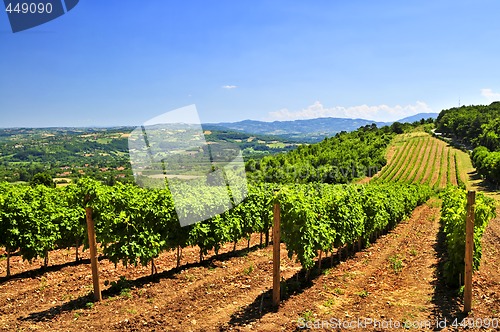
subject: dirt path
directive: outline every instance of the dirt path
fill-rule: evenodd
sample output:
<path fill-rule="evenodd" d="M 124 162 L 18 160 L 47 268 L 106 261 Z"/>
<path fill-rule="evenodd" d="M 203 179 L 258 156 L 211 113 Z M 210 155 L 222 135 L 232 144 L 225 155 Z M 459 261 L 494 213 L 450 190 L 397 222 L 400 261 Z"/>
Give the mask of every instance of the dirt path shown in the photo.
<path fill-rule="evenodd" d="M 475 171 L 470 158 L 468 154 L 462 151 L 456 151 L 457 155 L 457 161 L 459 172 L 459 176 L 461 181 L 465 184 L 467 188 L 470 188 L 472 184 L 471 181 Z"/>
<path fill-rule="evenodd" d="M 489 223 L 483 235 L 482 242 L 482 255 L 480 269 L 473 274 L 473 296 L 472 311 L 469 317 L 479 321 L 487 319 L 496 319 L 500 322 L 500 191 L 494 191 L 483 182 L 477 175 L 472 167 L 470 160 L 467 156 L 460 155 L 461 151 L 457 157 L 458 166 L 466 166 L 467 168 L 459 168 L 461 178 L 467 185 L 468 189 L 484 192 L 488 196 L 494 198 L 497 202 L 496 218 L 492 219 Z M 494 329 L 495 332 L 500 329 Z"/>
<path fill-rule="evenodd" d="M 167 270 L 176 261 L 172 252 L 164 254 L 155 262 L 162 273 L 149 278 L 149 268 L 115 268 L 105 260 L 101 261 L 102 280 L 117 281 L 121 275 L 126 278 L 121 290 L 104 292 L 104 301 L 92 305 L 88 296 L 91 286 L 88 263 L 61 267 L 57 264 L 51 271 L 31 277 L 0 280 L 0 330 L 36 329 L 61 331 L 96 330 L 116 330 L 133 331 L 148 330 L 167 331 L 254 330 L 258 331 L 295 330 L 299 317 L 320 319 L 357 317 L 406 321 L 427 319 L 433 307 L 433 296 L 437 258 L 434 246 L 438 229 L 439 202 L 434 200 L 416 209 L 411 217 L 370 247 L 338 263 L 335 256 L 335 267 L 324 270 L 320 276 L 307 283 L 296 282 L 300 266 L 286 257 L 286 249 L 282 249 L 282 270 L 284 298 L 279 312 L 275 313 L 270 306 L 270 287 L 272 283 L 272 247 L 245 252 L 241 243 L 239 255 L 226 254 L 203 264 L 196 263 L 198 251 L 194 248 L 185 250 L 183 260 L 187 264 L 180 269 Z M 55 264 L 68 258 L 63 250 L 51 254 Z M 329 258 L 324 260 L 323 266 L 329 266 Z M 251 242 L 258 243 L 257 236 Z M 300 280 L 304 280 L 304 275 L 300 274 Z M 223 250 L 230 251 L 230 245 Z"/>
<path fill-rule="evenodd" d="M 452 291 L 447 290 L 439 279 L 439 268 L 443 258 L 443 239 L 439 232 L 439 200 L 433 199 L 415 210 L 411 217 L 366 249 L 340 261 L 334 255 L 334 266 L 329 268 L 330 258 L 323 259 L 323 271 L 306 283 L 299 264 L 286 258 L 286 249 L 282 246 L 282 270 L 284 299 L 278 312 L 273 311 L 270 304 L 272 267 L 272 247 L 261 249 L 255 247 L 247 253 L 244 243 L 240 243 L 236 254 L 231 254 L 231 244 L 221 250 L 227 253 L 201 264 L 197 263 L 198 253 L 197 248 L 185 249 L 183 255 L 183 268 L 169 269 L 175 262 L 175 255 L 171 252 L 163 255 L 156 261 L 160 274 L 149 277 L 150 267 L 127 268 L 114 266 L 105 260 L 101 261 L 102 280 L 117 281 L 121 275 L 126 278 L 120 290 L 105 289 L 103 302 L 92 304 L 88 295 L 91 290 L 90 269 L 87 260 L 82 264 L 64 264 L 71 256 L 68 251 L 57 251 L 51 255 L 54 265 L 45 273 L 33 270 L 22 278 L 0 279 L 0 331 L 33 330 L 60 331 L 100 330 L 133 331 L 280 331 L 293 331 L 306 320 L 315 321 L 368 319 L 401 324 L 435 324 L 436 320 L 461 318 L 461 304 Z M 500 251 L 500 217 L 490 223 L 483 240 L 483 260 L 481 268 L 474 277 L 474 309 L 471 318 L 498 318 L 500 310 Z M 19 257 L 14 257 L 15 272 L 19 277 Z M 257 236 L 252 239 L 252 245 L 259 243 Z"/>
<path fill-rule="evenodd" d="M 434 198 L 426 204 L 416 209 L 411 218 L 383 237 L 369 248 L 362 251 L 331 269 L 323 271 L 322 275 L 313 280 L 310 286 L 300 293 L 283 302 L 278 312 L 269 312 L 258 320 L 251 320 L 224 325 L 224 330 L 293 331 L 308 320 L 313 324 L 323 324 L 323 331 L 332 330 L 332 325 L 328 325 L 333 319 L 335 323 L 361 320 L 367 329 L 350 329 L 380 331 L 385 329 L 372 326 L 368 320 L 404 325 L 415 330 L 461 331 L 465 329 L 452 327 L 454 320 L 461 322 L 465 317 L 462 312 L 462 303 L 454 291 L 447 288 L 442 282 L 441 275 L 445 254 L 444 239 L 439 222 L 440 201 Z M 483 240 L 483 250 L 484 254 L 481 269 L 474 276 L 474 309 L 469 318 L 484 319 L 500 319 L 500 216 L 490 223 Z M 436 323 L 444 324 L 444 319 L 448 328 L 437 328 Z M 492 331 L 498 330 L 482 328 L 475 330 Z"/>
<path fill-rule="evenodd" d="M 277 313 L 269 312 L 257 321 L 234 322 L 224 325 L 224 329 L 249 330 L 248 325 L 258 331 L 276 331 L 280 330 L 293 331 L 305 320 L 329 321 L 330 319 L 353 320 L 369 318 L 384 321 L 390 320 L 409 323 L 425 322 L 431 319 L 431 313 L 436 305 L 433 301 L 436 281 L 436 268 L 439 259 L 435 249 L 437 244 L 437 236 L 439 229 L 439 201 L 433 200 L 415 210 L 411 218 L 400 224 L 397 228 L 381 238 L 369 248 L 357 253 L 352 257 L 333 268 L 325 271 L 311 283 L 310 287 L 284 301 Z"/>
<path fill-rule="evenodd" d="M 220 252 L 227 253 L 198 264 L 198 248 L 186 248 L 183 254 L 183 266 L 179 269 L 171 269 L 175 264 L 175 256 L 172 252 L 163 254 L 155 261 L 160 273 L 151 277 L 149 267 L 139 267 L 125 268 L 119 265 L 115 268 L 111 262 L 100 260 L 101 282 L 119 280 L 122 275 L 125 279 L 116 290 L 104 286 L 102 302 L 93 304 L 89 294 L 92 289 L 89 261 L 85 260 L 79 264 L 66 263 L 68 259 L 67 250 L 60 250 L 50 253 L 53 265 L 44 273 L 36 268 L 38 261 L 32 266 L 21 263 L 20 257 L 13 257 L 13 279 L 0 278 L 0 331 L 31 330 L 63 331 L 100 330 L 140 330 L 193 331 L 216 326 L 221 322 L 228 321 L 232 313 L 249 304 L 254 298 L 267 291 L 272 283 L 272 247 L 260 249 L 255 246 L 259 241 L 257 234 L 252 240 L 253 248 L 248 253 L 245 249 L 246 243 L 240 242 L 236 254 L 232 254 L 232 245 L 228 244 Z M 288 279 L 300 269 L 300 265 L 289 260 L 283 247 L 282 264 L 283 276 Z"/>
<path fill-rule="evenodd" d="M 490 222 L 482 239 L 483 253 L 480 269 L 474 276 L 473 283 L 473 290 L 474 308 L 472 316 L 476 318 L 487 317 L 500 317 L 500 230 L 500 208 L 497 208 L 497 217 Z"/>

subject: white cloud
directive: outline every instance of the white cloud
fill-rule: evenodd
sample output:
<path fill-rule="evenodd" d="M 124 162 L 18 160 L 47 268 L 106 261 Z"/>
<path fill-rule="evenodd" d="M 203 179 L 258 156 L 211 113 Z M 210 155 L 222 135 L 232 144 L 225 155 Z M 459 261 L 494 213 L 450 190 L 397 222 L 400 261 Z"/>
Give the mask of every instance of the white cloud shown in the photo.
<path fill-rule="evenodd" d="M 417 101 L 414 105 L 398 105 L 392 106 L 384 105 L 377 105 L 373 106 L 365 105 L 353 106 L 349 107 L 337 106 L 326 108 L 317 100 L 314 104 L 309 106 L 305 109 L 298 111 L 291 111 L 285 108 L 274 112 L 270 112 L 268 120 L 272 121 L 276 120 L 283 121 L 287 120 L 308 119 L 323 117 L 352 118 L 358 118 L 386 122 L 395 121 L 413 115 L 420 113 L 428 113 L 435 112 L 424 102 Z"/>
<path fill-rule="evenodd" d="M 234 89 L 238 87 L 235 85 L 225 85 L 221 87 L 224 89 Z"/>
<path fill-rule="evenodd" d="M 481 89 L 481 95 L 487 99 L 488 99 L 489 102 L 498 101 L 500 100 L 500 93 L 496 93 L 491 90 L 493 89 L 486 88 L 485 89 Z"/>

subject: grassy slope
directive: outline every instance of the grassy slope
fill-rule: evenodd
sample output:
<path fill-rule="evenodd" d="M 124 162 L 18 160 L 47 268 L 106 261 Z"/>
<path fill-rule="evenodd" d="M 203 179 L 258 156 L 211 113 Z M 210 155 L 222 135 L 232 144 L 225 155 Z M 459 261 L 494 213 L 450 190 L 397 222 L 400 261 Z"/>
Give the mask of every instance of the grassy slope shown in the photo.
<path fill-rule="evenodd" d="M 388 182 L 392 181 L 403 182 L 407 182 L 426 183 L 437 188 L 443 188 L 450 184 L 455 185 L 459 182 L 456 176 L 455 163 L 455 154 L 457 159 L 460 180 L 470 188 L 469 176 L 474 171 L 468 154 L 452 147 L 440 140 L 435 138 L 424 132 L 416 131 L 415 132 L 407 133 L 396 136 L 388 149 L 387 156 L 388 164 L 371 180 L 377 182 Z"/>

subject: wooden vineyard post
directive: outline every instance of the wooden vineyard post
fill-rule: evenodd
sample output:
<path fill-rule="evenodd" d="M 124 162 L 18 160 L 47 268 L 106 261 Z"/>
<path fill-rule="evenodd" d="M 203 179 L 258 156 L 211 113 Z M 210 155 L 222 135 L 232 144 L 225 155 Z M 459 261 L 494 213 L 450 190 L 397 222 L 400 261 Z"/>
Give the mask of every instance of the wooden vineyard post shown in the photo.
<path fill-rule="evenodd" d="M 465 258 L 465 274 L 464 297 L 464 312 L 468 314 L 471 310 L 472 302 L 472 284 L 473 262 L 474 231 L 475 205 L 475 191 L 468 191 L 467 198 L 467 206 L 466 229 Z"/>
<path fill-rule="evenodd" d="M 280 206 L 278 202 L 275 202 L 273 212 L 274 221 L 273 230 L 273 299 L 272 297 L 274 307 L 279 307 L 280 299 L 280 237 Z"/>
<path fill-rule="evenodd" d="M 177 248 L 177 261 L 176 268 L 179 268 L 180 266 L 182 253 L 182 249 L 180 245 L 178 245 Z"/>
<path fill-rule="evenodd" d="M 100 288 L 98 266 L 96 237 L 95 232 L 94 222 L 92 218 L 92 207 L 85 207 L 86 214 L 86 218 L 89 244 L 92 272 L 94 295 L 95 301 L 102 301 L 102 296 Z M 86 201 L 88 201 L 88 197 L 86 197 Z"/>
<path fill-rule="evenodd" d="M 11 276 L 10 265 L 10 248 L 7 248 L 7 269 L 6 273 L 7 277 L 10 277 Z"/>

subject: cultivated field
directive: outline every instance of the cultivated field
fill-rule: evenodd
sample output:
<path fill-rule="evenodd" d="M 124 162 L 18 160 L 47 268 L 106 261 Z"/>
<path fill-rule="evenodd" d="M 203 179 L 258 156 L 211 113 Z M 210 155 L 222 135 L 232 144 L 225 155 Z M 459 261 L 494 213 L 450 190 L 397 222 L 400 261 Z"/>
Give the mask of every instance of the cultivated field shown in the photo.
<path fill-rule="evenodd" d="M 445 142 L 435 138 L 424 132 L 415 132 L 396 136 L 387 153 L 388 164 L 371 180 L 375 182 L 405 182 L 426 184 L 436 188 L 444 188 L 448 185 L 468 184 L 468 173 L 473 171 L 468 155 L 462 151 L 451 147 Z"/>
<path fill-rule="evenodd" d="M 164 252 L 155 261 L 159 273 L 150 277 L 150 267 L 117 267 L 102 256 L 100 261 L 101 281 L 103 285 L 103 301 L 93 304 L 91 269 L 87 251 L 82 254 L 83 261 L 74 264 L 74 250 L 56 250 L 50 254 L 50 266 L 44 271 L 42 259 L 29 264 L 16 255 L 11 258 L 12 277 L 5 277 L 5 251 L 0 248 L 0 331 L 228 331 L 298 331 L 304 322 L 349 322 L 366 319 L 383 323 L 396 322 L 416 331 L 432 329 L 449 331 L 464 330 L 451 326 L 463 319 L 461 299 L 443 283 L 442 271 L 446 253 L 439 217 L 441 201 L 432 197 L 427 203 L 416 208 L 411 216 L 368 247 L 358 251 L 351 247 L 343 247 L 322 260 L 321 269 L 316 265 L 307 281 L 300 264 L 288 258 L 285 244 L 281 245 L 282 300 L 278 311 L 271 307 L 272 269 L 272 246 L 260 247 L 259 235 L 253 235 L 248 251 L 246 241 L 240 241 L 233 252 L 233 244 L 226 244 L 216 256 L 212 250 L 200 264 L 198 248 L 191 247 L 184 249 L 180 267 L 176 267 L 176 252 Z M 412 133 L 398 136 L 388 150 L 388 164 L 373 181 L 398 181 L 427 183 L 438 188 L 460 183 L 477 187 L 468 155 L 424 133 Z M 500 216 L 491 221 L 483 237 L 483 256 L 480 269 L 473 277 L 473 310 L 469 317 L 477 320 L 500 319 Z M 382 332 L 381 326 L 367 325 L 365 330 Z M 447 329 L 437 328 L 436 323 L 446 321 Z M 318 331 L 336 330 L 324 324 Z M 495 327 L 476 330 L 496 331 Z"/>
<path fill-rule="evenodd" d="M 282 289 L 285 295 L 277 312 L 271 308 L 272 268 L 272 247 L 258 249 L 258 237 L 253 238 L 251 250 L 245 251 L 246 243 L 240 243 L 235 254 L 229 244 L 222 251 L 222 255 L 209 257 L 203 264 L 197 263 L 198 252 L 195 248 L 184 250 L 181 268 L 175 268 L 175 253 L 164 253 L 156 262 L 159 273 L 151 278 L 149 268 L 116 266 L 104 259 L 100 261 L 101 281 L 118 281 L 117 285 L 105 287 L 103 302 L 92 303 L 91 291 L 92 283 L 88 258 L 77 264 L 71 263 L 74 252 L 59 250 L 51 254 L 51 266 L 45 271 L 38 267 L 43 263 L 41 259 L 32 265 L 22 263 L 19 257 L 13 257 L 13 278 L 0 278 L 0 331 L 83 331 L 295 331 L 304 320 L 316 321 L 369 319 L 413 324 L 430 324 L 446 319 L 449 325 L 454 319 L 463 319 L 461 300 L 442 283 L 440 271 L 444 255 L 443 235 L 440 231 L 439 220 L 440 200 L 433 199 L 416 209 L 411 217 L 366 249 L 339 256 L 334 251 L 333 264 L 330 257 L 324 258 L 322 271 L 316 270 L 309 281 L 305 282 L 298 263 L 288 259 L 282 245 Z M 498 245 L 500 238 L 500 217 L 491 221 L 483 240 L 483 260 L 481 268 L 474 276 L 474 307 L 470 317 L 479 319 L 500 318 L 500 254 Z M 368 331 L 381 330 L 368 326 Z M 1 274 L 5 273 L 3 260 Z M 426 328 L 411 329 L 420 331 Z"/>

